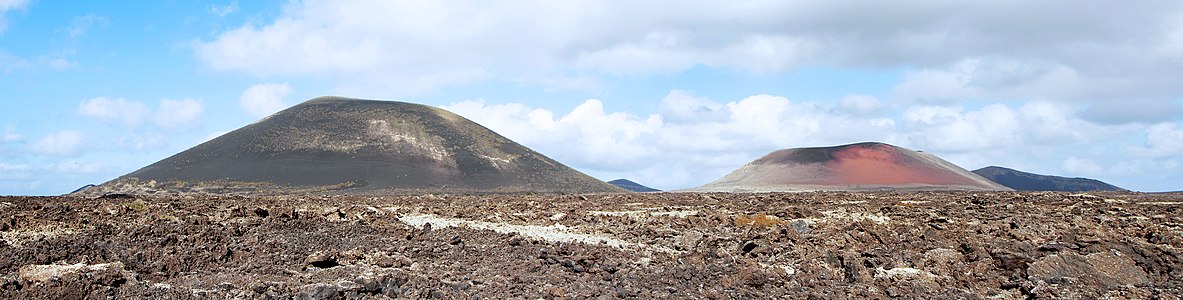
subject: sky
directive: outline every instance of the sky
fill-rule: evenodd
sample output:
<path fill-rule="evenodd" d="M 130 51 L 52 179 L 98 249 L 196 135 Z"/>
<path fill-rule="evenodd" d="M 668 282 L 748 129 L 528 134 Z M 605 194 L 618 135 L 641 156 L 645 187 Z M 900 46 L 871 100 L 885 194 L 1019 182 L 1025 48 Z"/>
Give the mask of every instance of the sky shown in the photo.
<path fill-rule="evenodd" d="M 1183 191 L 1183 1 L 852 1 L 390 1 L 68 1 L 0 0 L 0 195 L 55 195 L 110 180 L 311 98 L 327 95 L 412 102 L 446 108 L 576 169 L 603 180 L 626 178 L 660 189 L 688 188 L 707 183 L 772 150 L 876 141 L 933 153 L 966 169 L 997 165 L 1042 174 L 1093 178 L 1138 191 Z"/>

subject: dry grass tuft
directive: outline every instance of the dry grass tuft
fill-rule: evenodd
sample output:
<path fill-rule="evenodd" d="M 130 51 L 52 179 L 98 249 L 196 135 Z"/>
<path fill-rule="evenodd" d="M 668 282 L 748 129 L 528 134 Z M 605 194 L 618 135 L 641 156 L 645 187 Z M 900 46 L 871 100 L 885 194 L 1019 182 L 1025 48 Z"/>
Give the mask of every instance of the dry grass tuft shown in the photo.
<path fill-rule="evenodd" d="M 121 204 L 123 206 L 134 211 L 139 212 L 146 212 L 149 208 L 149 204 L 144 201 L 140 199 L 136 199 L 136 200 L 129 202 Z"/>

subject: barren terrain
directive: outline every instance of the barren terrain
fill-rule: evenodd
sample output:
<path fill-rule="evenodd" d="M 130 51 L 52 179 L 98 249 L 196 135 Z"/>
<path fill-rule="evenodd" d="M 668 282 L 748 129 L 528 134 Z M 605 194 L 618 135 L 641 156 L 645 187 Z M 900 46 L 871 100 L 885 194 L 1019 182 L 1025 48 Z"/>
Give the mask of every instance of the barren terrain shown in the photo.
<path fill-rule="evenodd" d="M 685 193 L 562 195 L 433 195 L 373 197 L 332 196 L 282 197 L 4 197 L 0 200 L 0 298 L 358 298 L 686 298 L 995 298 L 1177 298 L 1183 291 L 1183 194 L 965 192 L 833 193 L 713 194 Z"/>

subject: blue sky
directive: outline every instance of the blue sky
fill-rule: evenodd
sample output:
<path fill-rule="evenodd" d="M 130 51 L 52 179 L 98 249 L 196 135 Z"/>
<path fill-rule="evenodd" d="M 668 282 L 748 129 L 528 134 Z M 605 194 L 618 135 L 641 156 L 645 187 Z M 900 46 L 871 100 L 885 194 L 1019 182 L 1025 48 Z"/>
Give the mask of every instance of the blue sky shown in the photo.
<path fill-rule="evenodd" d="M 628 2 L 624 1 L 292 1 L 288 2 L 236 1 L 57 2 L 28 0 L 0 0 L 0 195 L 49 195 L 66 193 L 86 183 L 102 183 L 312 97 L 327 95 L 408 101 L 447 108 L 575 168 L 605 180 L 627 178 L 662 189 L 693 187 L 712 180 L 774 149 L 878 141 L 931 152 L 968 169 L 1000 165 L 1038 173 L 1095 178 L 1143 192 L 1183 189 L 1183 2 L 1167 1 L 1077 3 L 1073 1 L 898 1 L 884 4 L 853 1 Z"/>

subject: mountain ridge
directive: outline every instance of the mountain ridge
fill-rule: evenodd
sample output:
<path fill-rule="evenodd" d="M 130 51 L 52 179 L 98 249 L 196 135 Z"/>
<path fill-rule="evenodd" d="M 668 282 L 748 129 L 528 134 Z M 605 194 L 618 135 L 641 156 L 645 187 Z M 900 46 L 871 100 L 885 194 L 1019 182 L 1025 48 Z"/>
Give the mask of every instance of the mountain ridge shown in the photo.
<path fill-rule="evenodd" d="M 999 166 L 988 166 L 973 171 L 974 173 L 998 183 L 1016 190 L 1031 191 L 1065 191 L 1069 192 L 1090 191 L 1126 191 L 1128 190 L 1095 179 L 1066 177 L 1031 173 Z"/>
<path fill-rule="evenodd" d="M 607 182 L 613 185 L 630 191 L 637 192 L 660 192 L 661 190 L 649 187 L 632 181 L 627 179 L 616 179 Z"/>
<path fill-rule="evenodd" d="M 715 181 L 686 191 L 749 192 L 800 191 L 855 191 L 878 190 L 1006 190 L 1010 189 L 981 177 L 931 154 L 877 142 L 865 142 L 836 146 L 795 148 L 776 150 L 747 164 Z"/>
<path fill-rule="evenodd" d="M 437 192 L 451 193 L 518 192 L 581 193 L 624 191 L 566 166 L 504 137 L 474 122 L 440 108 L 406 102 L 367 100 L 338 97 L 318 97 L 301 103 L 91 189 L 81 191 L 93 193 L 256 194 L 296 194 L 319 193 L 346 194 L 391 194 Z"/>

